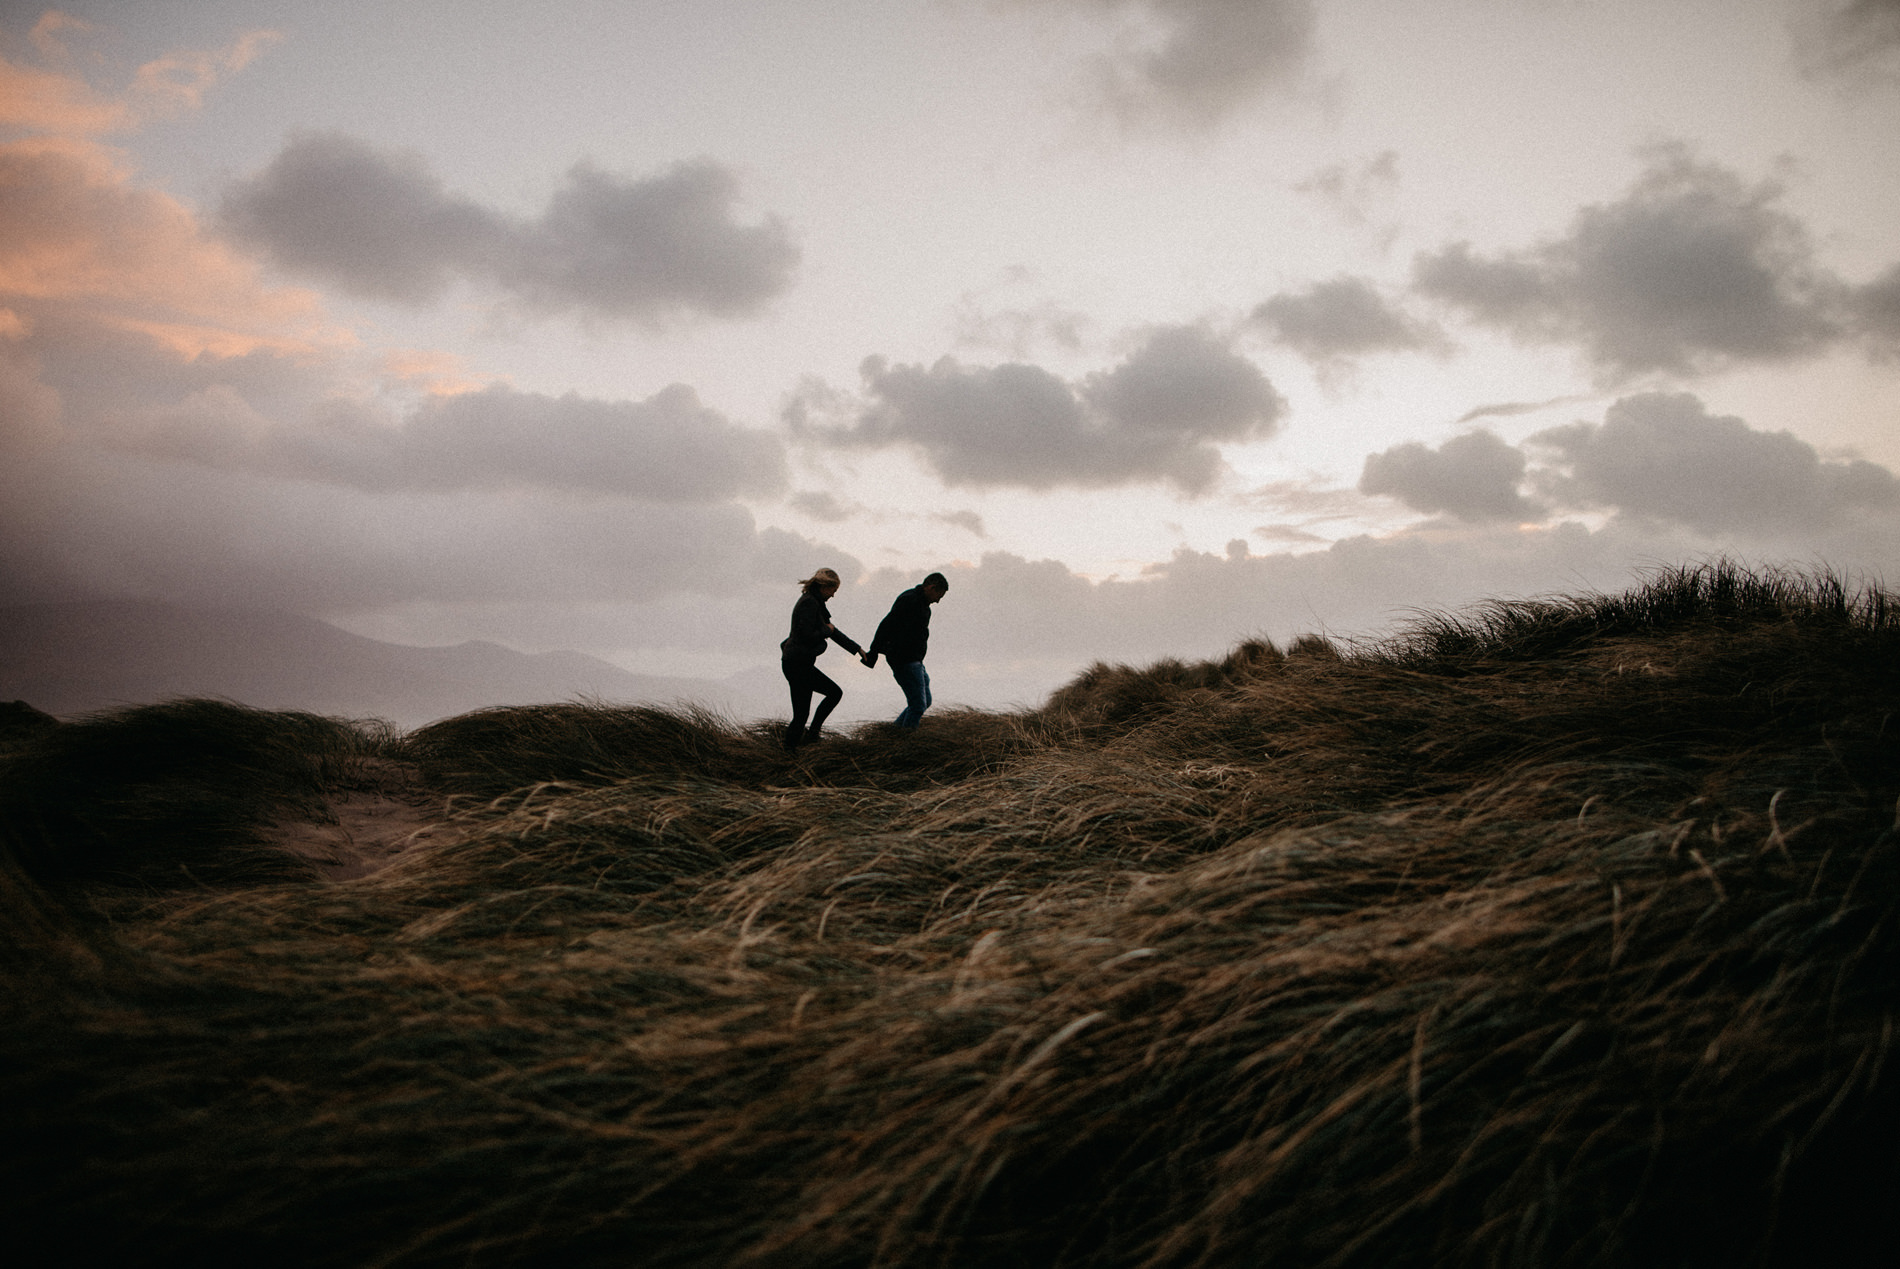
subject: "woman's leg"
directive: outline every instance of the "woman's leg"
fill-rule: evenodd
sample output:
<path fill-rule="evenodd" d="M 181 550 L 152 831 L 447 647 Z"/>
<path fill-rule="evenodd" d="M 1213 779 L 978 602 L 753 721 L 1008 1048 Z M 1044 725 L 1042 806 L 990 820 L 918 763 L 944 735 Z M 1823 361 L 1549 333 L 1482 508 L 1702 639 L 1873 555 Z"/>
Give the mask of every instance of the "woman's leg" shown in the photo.
<path fill-rule="evenodd" d="M 819 693 L 821 698 L 805 738 L 807 742 L 819 739 L 822 725 L 841 699 L 843 692 L 841 687 L 822 671 L 814 666 L 810 670 L 810 682 L 813 689 Z"/>
<path fill-rule="evenodd" d="M 785 748 L 794 748 L 804 740 L 806 722 L 814 689 L 809 676 L 817 671 L 810 663 L 795 662 L 782 659 L 781 668 L 789 689 L 792 712 L 792 718 L 784 733 Z"/>

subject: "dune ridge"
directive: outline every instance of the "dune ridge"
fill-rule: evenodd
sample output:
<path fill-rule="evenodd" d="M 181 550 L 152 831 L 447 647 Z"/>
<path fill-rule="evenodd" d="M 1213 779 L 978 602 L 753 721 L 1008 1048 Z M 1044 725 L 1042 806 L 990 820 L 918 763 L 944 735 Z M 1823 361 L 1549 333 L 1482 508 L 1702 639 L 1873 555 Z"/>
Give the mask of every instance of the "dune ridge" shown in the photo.
<path fill-rule="evenodd" d="M 480 711 L 416 730 L 186 700 L 122 711 L 14 738 L 0 767 L 6 1217 L 20 1244 L 138 1264 L 192 1256 L 317 1265 L 1550 1265 L 1887 1263 L 1900 1235 L 1900 1113 L 1891 1054 L 1900 987 L 1900 625 L 1893 596 L 1828 575 L 1713 564 L 1662 570 L 1631 591 L 1430 614 L 1378 645 L 1244 642 L 1218 662 L 1092 667 L 1032 711 L 933 713 L 914 737 L 869 724 L 787 756 L 774 729 L 694 710 L 571 704 Z M 425 809 L 426 830 L 359 875 L 329 878 L 285 841 L 366 790 Z"/>

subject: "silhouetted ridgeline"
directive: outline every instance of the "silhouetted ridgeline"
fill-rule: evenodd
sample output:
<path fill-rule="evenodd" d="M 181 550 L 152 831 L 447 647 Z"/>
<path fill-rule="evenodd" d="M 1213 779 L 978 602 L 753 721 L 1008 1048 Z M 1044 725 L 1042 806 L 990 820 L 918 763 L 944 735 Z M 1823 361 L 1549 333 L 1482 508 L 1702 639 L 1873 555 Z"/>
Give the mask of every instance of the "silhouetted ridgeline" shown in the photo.
<path fill-rule="evenodd" d="M 1900 1119 L 1893 1019 L 1900 1008 L 1900 626 L 1889 594 L 1721 565 L 1663 573 L 1633 592 L 1432 617 L 1378 648 L 1245 643 L 1221 663 L 1092 668 L 1034 712 L 934 714 L 908 739 L 875 724 L 788 757 L 773 732 L 698 713 L 561 706 L 483 711 L 407 734 L 195 701 L 16 733 L 0 775 L 5 841 L 4 1203 L 9 1244 L 76 1260 L 333 1265 L 1886 1265 L 1900 1246 Z M 271 845 L 286 824 L 341 807 L 352 784 L 400 768 L 455 809 L 445 828 L 371 877 L 329 884 Z"/>
<path fill-rule="evenodd" d="M 651 700 L 722 700 L 743 698 L 731 683 L 630 674 L 609 663 L 576 652 L 523 653 L 479 640 L 448 647 L 411 647 L 354 635 L 311 618 L 273 611 L 186 607 L 153 601 L 121 600 L 0 607 L 0 699 L 19 697 L 60 716 L 181 696 L 230 698 L 266 707 L 337 714 L 371 713 L 412 727 L 487 704 L 581 697 Z"/>

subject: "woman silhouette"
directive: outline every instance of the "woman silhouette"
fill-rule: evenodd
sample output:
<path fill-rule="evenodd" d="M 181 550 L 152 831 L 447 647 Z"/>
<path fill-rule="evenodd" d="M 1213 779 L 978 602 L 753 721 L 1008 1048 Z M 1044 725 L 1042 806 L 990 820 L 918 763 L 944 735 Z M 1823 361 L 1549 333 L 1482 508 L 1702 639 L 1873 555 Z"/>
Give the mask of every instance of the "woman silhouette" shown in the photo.
<path fill-rule="evenodd" d="M 793 609 L 789 635 L 781 644 L 781 669 L 789 685 L 793 717 L 784 734 L 784 745 L 789 751 L 821 739 L 821 726 L 842 697 L 842 689 L 814 663 L 825 652 L 827 640 L 835 642 L 854 654 L 862 654 L 862 647 L 832 624 L 826 602 L 840 587 L 840 578 L 831 568 L 818 568 L 811 577 L 799 582 L 803 593 Z M 807 730 L 806 723 L 813 693 L 822 698 Z"/>

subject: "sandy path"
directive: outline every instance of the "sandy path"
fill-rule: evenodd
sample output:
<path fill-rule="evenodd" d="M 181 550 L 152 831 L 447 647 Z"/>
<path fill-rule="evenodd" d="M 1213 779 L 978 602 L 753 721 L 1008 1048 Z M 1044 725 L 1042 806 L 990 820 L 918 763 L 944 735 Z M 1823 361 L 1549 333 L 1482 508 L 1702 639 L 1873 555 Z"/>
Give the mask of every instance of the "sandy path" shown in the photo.
<path fill-rule="evenodd" d="M 326 800 L 328 822 L 313 820 L 282 821 L 273 825 L 269 836 L 276 845 L 311 862 L 322 877 L 335 881 L 364 877 L 383 868 L 407 850 L 435 835 L 447 817 L 444 798 L 421 789 L 414 770 L 406 764 L 381 761 L 366 765 L 361 778 L 351 781 L 350 787 L 332 790 Z"/>

